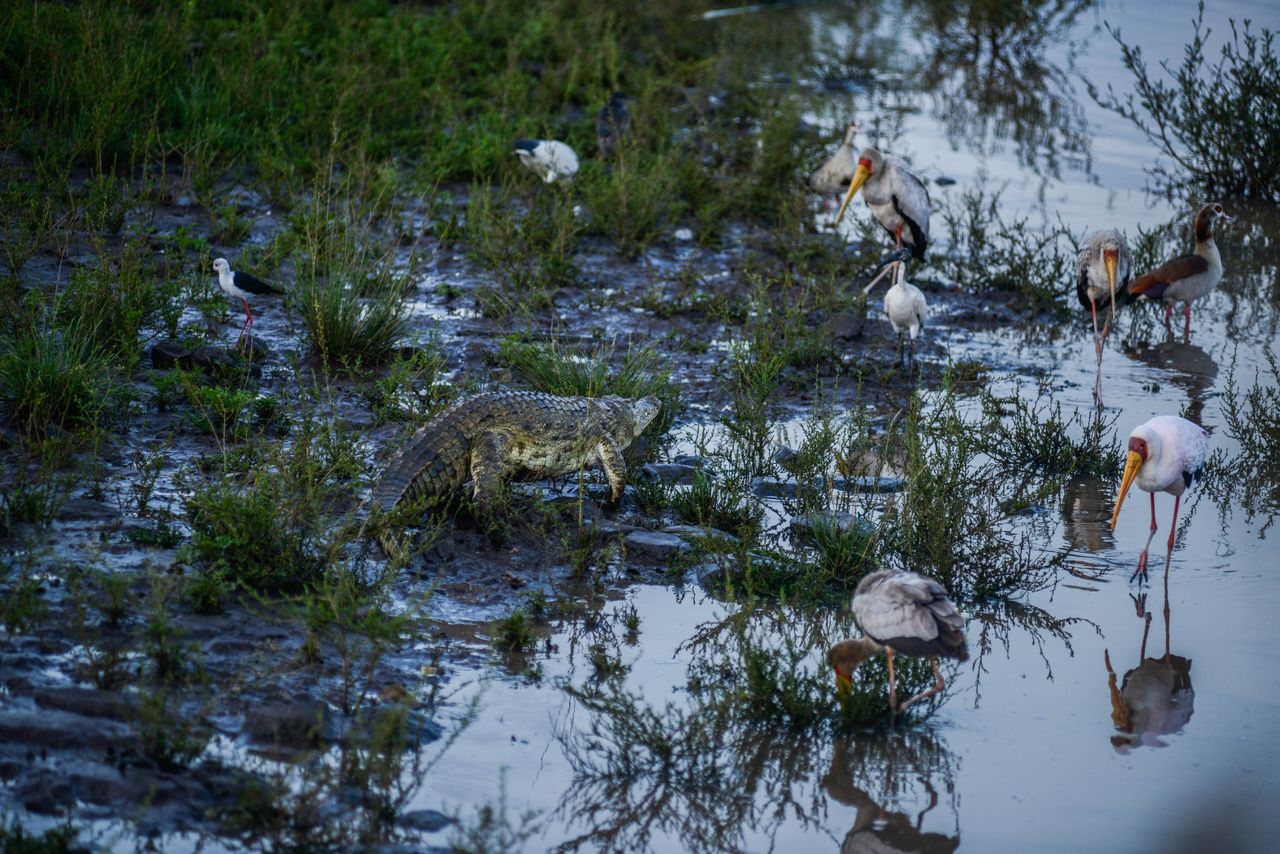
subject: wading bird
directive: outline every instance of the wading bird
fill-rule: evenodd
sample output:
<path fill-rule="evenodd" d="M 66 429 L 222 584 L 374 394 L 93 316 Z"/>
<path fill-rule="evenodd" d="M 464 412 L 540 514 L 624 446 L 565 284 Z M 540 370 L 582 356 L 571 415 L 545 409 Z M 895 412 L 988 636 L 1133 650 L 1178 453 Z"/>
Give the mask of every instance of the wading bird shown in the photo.
<path fill-rule="evenodd" d="M 828 660 L 834 671 L 839 692 L 849 691 L 852 686 L 852 673 L 862 662 L 883 650 L 887 653 L 891 713 L 903 712 L 912 705 L 941 691 L 946 686 L 936 661 L 939 656 L 965 661 L 968 657 L 964 628 L 965 622 L 941 584 L 934 579 L 911 572 L 896 570 L 883 570 L 866 575 L 858 585 L 851 603 L 854 617 L 866 637 L 838 642 L 829 651 Z M 895 652 L 905 655 L 928 657 L 935 677 L 935 685 L 897 706 L 893 662 Z"/>
<path fill-rule="evenodd" d="M 912 253 L 908 248 L 902 248 L 891 254 L 884 263 L 893 267 L 893 283 L 884 296 L 884 310 L 897 337 L 900 364 L 906 369 L 903 336 L 909 334 L 910 364 L 915 366 L 914 341 L 921 331 L 927 312 L 927 304 L 923 292 L 916 286 L 906 281 L 906 265 Z M 878 275 L 864 290 L 866 294 L 880 280 Z"/>
<path fill-rule="evenodd" d="M 246 322 L 242 328 L 234 349 L 238 349 L 243 339 L 246 351 L 251 347 L 253 317 L 250 310 L 248 295 L 279 295 L 285 293 L 282 289 L 266 283 L 247 273 L 232 271 L 228 261 L 222 257 L 214 260 L 213 267 L 218 276 L 218 281 L 222 290 L 231 296 L 242 300 L 246 313 Z"/>
<path fill-rule="evenodd" d="M 1217 220 L 1230 222 L 1234 219 L 1226 213 L 1220 203 L 1212 203 L 1204 206 L 1196 216 L 1194 223 L 1195 246 L 1192 254 L 1180 256 L 1133 280 L 1128 289 L 1129 299 L 1143 297 L 1166 302 L 1165 325 L 1169 326 L 1174 302 L 1184 302 L 1184 338 L 1189 336 L 1191 302 L 1208 294 L 1217 286 L 1223 275 L 1222 261 L 1214 239 L 1214 225 Z"/>
<path fill-rule="evenodd" d="M 857 160 L 854 147 L 854 140 L 861 127 L 858 123 L 854 122 L 848 125 L 842 142 L 833 155 L 809 176 L 808 185 L 813 192 L 826 196 L 842 197 L 847 191 L 857 169 Z"/>
<path fill-rule="evenodd" d="M 614 92 L 606 103 L 598 112 L 596 118 L 596 131 L 599 154 L 602 159 L 607 159 L 616 151 L 621 139 L 627 132 L 630 126 L 630 116 L 627 104 L 627 96 L 620 92 Z"/>
<path fill-rule="evenodd" d="M 923 260 L 928 241 L 931 202 L 923 182 L 896 159 L 882 154 L 874 148 L 866 148 L 860 154 L 854 174 L 836 218 L 838 226 L 853 195 L 862 187 L 863 196 L 875 218 L 895 239 L 897 249 L 905 244 L 910 247 L 915 258 Z"/>
<path fill-rule="evenodd" d="M 1114 315 L 1116 297 L 1125 293 L 1132 277 L 1133 261 L 1132 254 L 1122 234 L 1114 229 L 1093 231 L 1085 237 L 1079 248 L 1077 262 L 1077 294 L 1082 306 L 1090 308 L 1092 312 L 1097 370 L 1093 394 L 1095 402 L 1100 405 L 1101 364 L 1104 344 Z M 1098 309 L 1099 303 L 1108 309 L 1108 316 L 1100 332 L 1098 325 Z"/>
<path fill-rule="evenodd" d="M 569 145 L 556 140 L 517 139 L 514 144 L 514 152 L 525 166 L 536 173 L 548 184 L 559 180 L 569 181 L 579 170 L 579 157 Z"/>
<path fill-rule="evenodd" d="M 1157 530 L 1155 510 L 1155 493 L 1162 491 L 1175 496 L 1175 504 L 1167 546 L 1170 552 L 1174 546 L 1180 498 L 1204 466 L 1208 445 L 1208 434 L 1203 428 L 1181 417 L 1162 415 L 1153 418 L 1135 428 L 1129 437 L 1125 468 L 1110 526 L 1114 532 L 1120 510 L 1132 483 L 1136 480 L 1139 487 L 1150 493 L 1151 515 L 1149 538 L 1140 555 L 1137 568 L 1129 580 L 1147 577 L 1148 548 Z"/>

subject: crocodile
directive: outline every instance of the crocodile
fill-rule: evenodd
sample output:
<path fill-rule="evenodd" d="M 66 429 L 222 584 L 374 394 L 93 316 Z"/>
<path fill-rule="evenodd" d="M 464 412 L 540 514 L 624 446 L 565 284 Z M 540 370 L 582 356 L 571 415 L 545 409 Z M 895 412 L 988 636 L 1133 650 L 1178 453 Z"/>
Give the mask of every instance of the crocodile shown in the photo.
<path fill-rule="evenodd" d="M 610 488 L 609 504 L 617 505 L 625 485 L 625 464 L 621 452 L 649 425 L 661 407 L 656 396 L 633 399 L 611 396 L 598 398 L 572 397 L 525 391 L 483 393 L 455 403 L 422 427 L 389 463 L 369 499 L 369 511 L 387 513 L 401 504 L 449 494 L 472 480 L 474 500 L 482 512 L 489 513 L 500 498 L 502 479 L 529 481 L 574 473 L 598 463 L 604 469 Z M 379 537 L 388 554 L 398 551 L 393 537 Z"/>

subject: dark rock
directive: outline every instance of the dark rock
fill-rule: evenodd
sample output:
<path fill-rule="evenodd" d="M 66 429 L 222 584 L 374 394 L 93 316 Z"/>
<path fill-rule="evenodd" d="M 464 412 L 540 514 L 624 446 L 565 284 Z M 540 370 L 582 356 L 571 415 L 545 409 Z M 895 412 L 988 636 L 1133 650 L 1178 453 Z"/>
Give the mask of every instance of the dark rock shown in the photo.
<path fill-rule="evenodd" d="M 694 466 L 678 463 L 651 463 L 642 467 L 641 471 L 652 480 L 656 480 L 666 484 L 677 485 L 690 485 L 697 470 Z"/>
<path fill-rule="evenodd" d="M 646 459 L 649 455 L 651 448 L 649 440 L 646 436 L 642 435 L 635 438 L 624 451 L 624 460 L 629 464 L 634 464 Z"/>
<path fill-rule="evenodd" d="M 833 525 L 839 530 L 844 532 L 858 530 L 863 536 L 870 537 L 876 533 L 876 527 L 870 521 L 847 512 L 825 510 L 827 511 L 816 511 L 793 517 L 790 521 L 790 528 L 795 537 L 812 538 L 815 526 L 821 524 Z"/>
<path fill-rule="evenodd" d="M 677 464 L 699 468 L 705 467 L 706 462 L 703 458 L 696 455 L 681 455 L 674 458 L 672 462 Z"/>
<path fill-rule="evenodd" d="M 454 822 L 453 818 L 443 813 L 428 809 L 422 809 L 405 813 L 398 817 L 397 823 L 404 827 L 424 833 L 433 833 L 443 829 Z"/>
<path fill-rule="evenodd" d="M 600 519 L 603 515 L 603 511 L 599 504 L 590 497 L 574 495 L 559 495 L 545 501 L 546 505 L 553 509 L 562 517 L 576 521 L 581 519 L 584 524 Z"/>
<path fill-rule="evenodd" d="M 821 493 L 825 487 L 822 477 L 815 478 L 813 482 L 801 484 L 793 477 L 782 479 L 763 476 L 752 478 L 750 486 L 752 494 L 761 498 L 795 498 L 804 493 L 815 495 Z"/>
<path fill-rule="evenodd" d="M 663 532 L 677 535 L 694 542 L 709 540 L 721 545 L 732 546 L 739 544 L 740 540 L 736 535 L 720 530 L 707 527 L 691 525 L 673 525 L 662 528 Z"/>
<path fill-rule="evenodd" d="M 327 706 L 319 701 L 301 701 L 293 703 L 269 704 L 251 708 L 245 715 L 243 730 L 250 740 L 264 745 L 298 748 L 318 747 L 330 723 L 330 714 Z"/>
<path fill-rule="evenodd" d="M 605 518 L 601 518 L 593 520 L 587 520 L 585 527 L 589 527 L 597 533 L 603 536 L 619 535 L 620 534 L 624 535 L 640 529 L 636 526 Z"/>
<path fill-rule="evenodd" d="M 168 338 L 156 342 L 152 347 L 150 355 L 153 368 L 160 370 L 168 370 L 176 368 L 189 369 L 192 365 L 192 350 L 181 343 L 178 339 Z"/>
<path fill-rule="evenodd" d="M 657 562 L 664 562 L 677 555 L 692 551 L 692 546 L 678 535 L 656 531 L 636 530 L 627 535 L 623 541 L 629 555 Z"/>
<path fill-rule="evenodd" d="M 122 515 L 117 508 L 97 500 L 82 497 L 71 499 L 63 503 L 60 509 L 59 518 L 71 520 L 89 520 L 104 521 L 117 519 Z"/>
<path fill-rule="evenodd" d="M 103 751 L 115 749 L 132 740 L 132 735 L 125 725 L 111 720 L 96 719 L 50 709 L 15 709 L 0 715 L 0 743 L 6 742 L 26 745 L 34 749 L 45 748 L 81 748 Z"/>
<path fill-rule="evenodd" d="M 212 371 L 229 370 L 236 368 L 239 363 L 238 358 L 226 349 L 209 345 L 205 345 L 195 349 L 190 357 L 192 366 Z"/>
<path fill-rule="evenodd" d="M 942 187 L 951 186 L 956 184 L 956 180 L 952 178 L 944 176 L 940 176 L 934 179 L 934 183 L 938 186 Z"/>
<path fill-rule="evenodd" d="M 122 695 L 116 692 L 74 687 L 59 687 L 39 690 L 34 695 L 35 703 L 41 707 L 70 712 L 89 717 L 124 720 L 131 706 Z"/>
<path fill-rule="evenodd" d="M 839 339 L 852 340 L 861 336 L 865 322 L 865 315 L 859 310 L 846 310 L 835 313 L 828 318 L 827 323 L 828 332 L 831 337 Z"/>

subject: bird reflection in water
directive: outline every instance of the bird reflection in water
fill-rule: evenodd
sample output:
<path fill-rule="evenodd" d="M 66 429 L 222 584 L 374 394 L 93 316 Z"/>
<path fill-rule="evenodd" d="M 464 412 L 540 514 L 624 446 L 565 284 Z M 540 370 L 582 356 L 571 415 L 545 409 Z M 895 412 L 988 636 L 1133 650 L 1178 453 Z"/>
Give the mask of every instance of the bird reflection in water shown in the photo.
<path fill-rule="evenodd" d="M 944 745 L 928 731 L 918 730 L 889 733 L 882 738 L 836 739 L 830 768 L 821 782 L 831 799 L 857 809 L 856 819 L 840 845 L 842 854 L 857 852 L 919 852 L 923 854 L 938 854 L 957 850 L 960 843 L 957 806 L 951 757 Z M 924 831 L 925 816 L 939 807 L 944 795 L 951 814 L 951 833 Z M 908 793 L 923 794 L 926 804 L 914 815 L 892 809 Z M 871 790 L 882 793 L 873 797 Z"/>
<path fill-rule="evenodd" d="M 1094 553 L 1114 547 L 1114 540 L 1109 524 L 1114 497 L 1113 485 L 1106 480 L 1094 477 L 1078 477 L 1068 481 L 1063 489 L 1062 512 L 1065 539 L 1074 550 Z"/>
<path fill-rule="evenodd" d="M 1129 358 L 1165 372 L 1168 382 L 1186 392 L 1189 401 L 1183 417 L 1197 423 L 1203 423 L 1202 415 L 1207 395 L 1212 388 L 1218 373 L 1218 365 L 1209 353 L 1194 344 L 1178 340 L 1172 336 L 1154 346 L 1141 341 L 1126 348 L 1126 354 Z"/>
<path fill-rule="evenodd" d="M 1152 617 L 1146 606 L 1146 593 L 1133 597 L 1138 615 L 1144 622 L 1139 665 L 1127 671 L 1119 685 L 1110 660 L 1109 650 L 1104 652 L 1112 710 L 1112 719 L 1117 729 L 1111 738 L 1113 746 L 1121 752 L 1140 746 L 1161 747 L 1168 745 L 1160 736 L 1178 733 L 1187 725 L 1194 711 L 1194 692 L 1190 675 L 1192 660 L 1170 653 L 1170 613 L 1168 591 L 1169 555 L 1166 559 L 1164 583 L 1164 656 L 1148 658 L 1146 652 Z"/>

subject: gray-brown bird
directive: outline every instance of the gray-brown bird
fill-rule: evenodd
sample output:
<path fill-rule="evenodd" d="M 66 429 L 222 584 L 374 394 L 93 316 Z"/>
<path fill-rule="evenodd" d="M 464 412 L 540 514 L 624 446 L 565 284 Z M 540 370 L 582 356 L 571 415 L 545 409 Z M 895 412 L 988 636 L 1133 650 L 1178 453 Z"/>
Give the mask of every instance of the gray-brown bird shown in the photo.
<path fill-rule="evenodd" d="M 912 705 L 941 691 L 946 686 L 936 660 L 941 657 L 965 661 L 968 657 L 964 620 L 940 583 L 932 578 L 908 571 L 882 570 L 868 575 L 857 585 L 852 601 L 854 617 L 866 637 L 838 642 L 829 651 L 828 660 L 834 671 L 839 692 L 852 688 L 852 673 L 862 662 L 884 650 L 887 654 L 891 713 L 903 712 Z M 929 658 L 935 677 L 934 685 L 897 706 L 893 662 L 895 652 L 905 655 Z"/>

